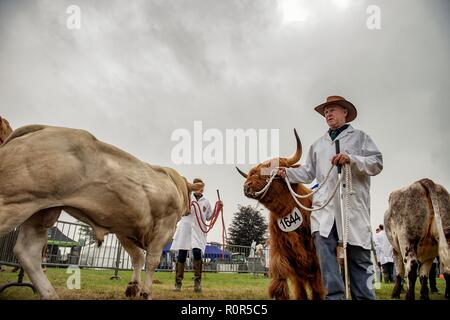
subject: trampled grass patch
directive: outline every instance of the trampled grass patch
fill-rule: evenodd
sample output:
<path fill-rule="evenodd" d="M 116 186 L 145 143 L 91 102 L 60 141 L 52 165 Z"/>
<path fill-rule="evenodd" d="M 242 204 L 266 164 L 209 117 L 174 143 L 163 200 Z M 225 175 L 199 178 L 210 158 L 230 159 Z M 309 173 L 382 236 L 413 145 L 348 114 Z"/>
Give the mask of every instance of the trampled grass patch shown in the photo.
<path fill-rule="evenodd" d="M 260 275 L 241 273 L 204 273 L 202 283 L 203 293 L 193 293 L 193 272 L 186 272 L 181 292 L 173 292 L 175 274 L 171 272 L 156 272 L 154 278 L 157 282 L 153 284 L 153 299 L 160 300 L 260 300 L 270 299 L 266 291 L 271 280 Z M 110 279 L 114 272 L 109 270 L 80 269 L 80 289 L 67 289 L 67 280 L 71 275 L 63 268 L 48 268 L 47 275 L 55 288 L 61 299 L 78 300 L 98 300 L 111 299 L 115 300 L 126 299 L 125 290 L 132 274 L 131 270 L 119 272 L 120 280 Z M 39 299 L 38 295 L 33 293 L 30 288 L 22 287 L 10 287 L 0 294 L 0 299 Z M 381 284 L 381 288 L 376 290 L 377 299 L 384 300 L 390 300 L 393 284 Z M 6 266 L 6 271 L 0 272 L 0 284 L 17 280 L 17 273 L 10 272 L 11 268 Z M 444 300 L 445 280 L 438 279 L 437 284 L 441 294 L 433 294 L 429 296 L 433 300 Z M 420 285 L 416 283 L 416 298 L 419 298 Z M 26 275 L 24 281 L 29 281 Z"/>

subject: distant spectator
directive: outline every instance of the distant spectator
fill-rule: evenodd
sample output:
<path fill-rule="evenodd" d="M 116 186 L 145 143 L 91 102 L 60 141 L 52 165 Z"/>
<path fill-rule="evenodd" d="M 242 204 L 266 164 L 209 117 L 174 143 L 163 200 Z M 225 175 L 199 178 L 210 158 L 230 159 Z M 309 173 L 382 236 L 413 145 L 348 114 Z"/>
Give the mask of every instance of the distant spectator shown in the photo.
<path fill-rule="evenodd" d="M 394 276 L 393 271 L 394 267 L 393 252 L 392 247 L 388 239 L 384 230 L 384 227 L 381 223 L 378 227 L 380 231 L 375 235 L 375 247 L 378 259 L 381 265 L 383 271 L 384 281 L 386 283 L 394 282 Z"/>

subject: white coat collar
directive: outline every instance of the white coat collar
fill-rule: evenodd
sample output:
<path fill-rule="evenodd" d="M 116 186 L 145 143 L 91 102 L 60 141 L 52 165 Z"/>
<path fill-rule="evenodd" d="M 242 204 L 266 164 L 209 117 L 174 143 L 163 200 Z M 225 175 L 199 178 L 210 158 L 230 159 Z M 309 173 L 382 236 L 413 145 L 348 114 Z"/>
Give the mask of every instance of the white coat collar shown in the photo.
<path fill-rule="evenodd" d="M 197 200 L 194 194 L 195 193 L 192 193 L 191 198 L 193 201 L 197 201 L 198 202 L 202 200 L 203 198 L 204 200 L 204 196 L 202 193 L 202 196 Z"/>
<path fill-rule="evenodd" d="M 354 132 L 354 128 L 349 124 L 349 125 L 346 129 L 341 132 L 337 138 L 337 139 L 341 139 L 342 138 L 348 134 L 352 133 Z M 329 134 L 328 129 L 325 134 L 325 139 L 331 142 L 332 142 L 331 138 Z"/>

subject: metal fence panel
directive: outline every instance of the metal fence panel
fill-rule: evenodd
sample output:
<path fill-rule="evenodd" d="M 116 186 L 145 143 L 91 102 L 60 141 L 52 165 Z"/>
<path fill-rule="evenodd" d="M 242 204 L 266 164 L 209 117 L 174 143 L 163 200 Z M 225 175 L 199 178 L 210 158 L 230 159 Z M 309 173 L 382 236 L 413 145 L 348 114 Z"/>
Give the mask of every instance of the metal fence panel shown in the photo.
<path fill-rule="evenodd" d="M 131 258 L 123 248 L 114 234 L 107 234 L 102 245 L 98 247 L 91 228 L 85 224 L 61 221 L 57 221 L 53 227 L 49 229 L 47 246 L 43 248 L 43 265 L 65 267 L 72 265 L 77 265 L 82 268 L 92 268 L 126 270 L 132 270 Z M 203 269 L 207 272 L 238 272 L 261 273 L 267 272 L 266 261 L 268 250 L 264 249 L 262 254 L 258 255 L 253 248 L 248 246 L 226 245 L 223 249 L 221 245 L 208 243 L 203 259 Z M 0 237 L 0 264 L 18 266 L 18 261 L 14 255 L 13 250 L 20 228 L 16 228 L 13 232 Z M 166 250 L 162 253 L 160 262 L 157 271 L 174 271 L 177 252 Z M 185 268 L 192 271 L 192 261 L 189 254 Z"/>

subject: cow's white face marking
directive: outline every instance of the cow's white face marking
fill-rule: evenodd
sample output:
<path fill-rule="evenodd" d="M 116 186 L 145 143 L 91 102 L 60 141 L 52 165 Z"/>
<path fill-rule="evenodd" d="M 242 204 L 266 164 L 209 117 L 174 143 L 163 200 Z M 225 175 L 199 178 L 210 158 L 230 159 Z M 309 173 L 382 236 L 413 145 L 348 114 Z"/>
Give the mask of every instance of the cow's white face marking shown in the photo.
<path fill-rule="evenodd" d="M 278 225 L 281 230 L 285 232 L 291 232 L 295 230 L 300 227 L 303 221 L 303 219 L 302 215 L 300 211 L 297 207 L 295 207 L 290 214 L 284 217 L 277 220 Z"/>

